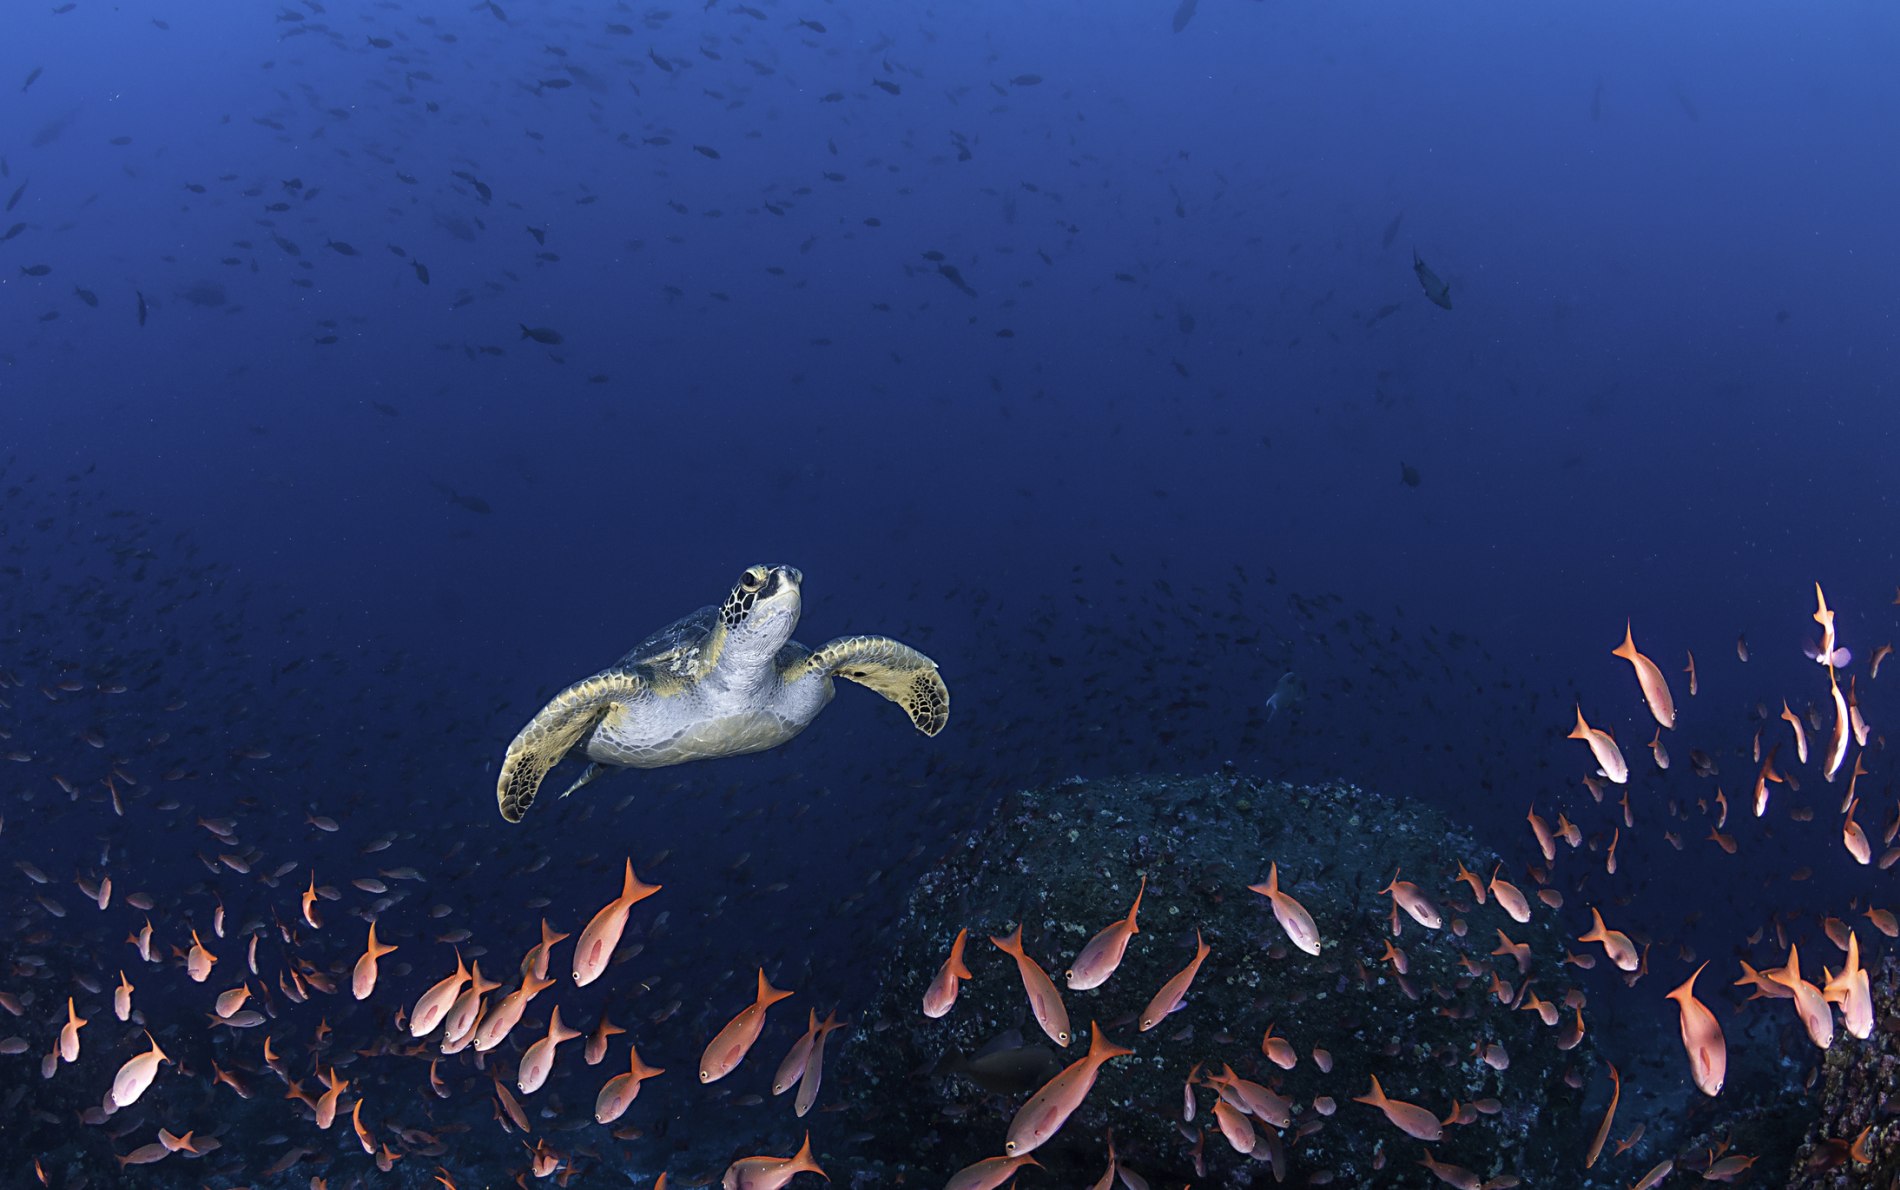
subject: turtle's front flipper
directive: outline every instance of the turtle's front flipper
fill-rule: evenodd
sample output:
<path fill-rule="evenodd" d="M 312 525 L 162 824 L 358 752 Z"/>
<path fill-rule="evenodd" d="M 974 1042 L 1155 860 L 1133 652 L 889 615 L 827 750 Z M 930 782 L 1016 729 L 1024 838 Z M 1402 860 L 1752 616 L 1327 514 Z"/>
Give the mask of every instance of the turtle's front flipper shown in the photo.
<path fill-rule="evenodd" d="M 506 751 L 498 779 L 497 794 L 501 814 L 508 822 L 518 822 L 535 800 L 542 780 L 569 750 L 611 710 L 640 692 L 642 680 L 630 673 L 611 670 L 572 685 L 554 698 L 520 731 Z"/>
<path fill-rule="evenodd" d="M 932 737 L 942 730 L 948 719 L 948 691 L 937 670 L 936 663 L 918 651 L 898 641 L 878 636 L 854 636 L 836 639 L 819 648 L 804 664 L 808 672 L 822 672 L 862 684 L 901 706 L 919 730 Z"/>

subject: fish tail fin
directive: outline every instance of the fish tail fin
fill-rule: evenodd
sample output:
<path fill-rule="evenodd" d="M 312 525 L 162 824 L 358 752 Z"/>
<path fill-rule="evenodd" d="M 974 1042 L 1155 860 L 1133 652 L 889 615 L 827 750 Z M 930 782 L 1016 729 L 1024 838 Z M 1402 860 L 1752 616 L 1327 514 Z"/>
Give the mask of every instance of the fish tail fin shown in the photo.
<path fill-rule="evenodd" d="M 773 987 L 768 981 L 761 967 L 758 971 L 757 1000 L 764 1005 L 769 1005 L 790 997 L 794 994 L 791 990 L 783 990 Z"/>
<path fill-rule="evenodd" d="M 1022 927 L 1020 923 L 1013 932 L 1006 937 L 1002 938 L 990 936 L 992 943 L 1009 955 L 1020 958 L 1024 956 L 1024 948 L 1022 942 Z"/>
<path fill-rule="evenodd" d="M 815 1161 L 811 1151 L 809 1131 L 807 1130 L 800 1148 L 794 1156 L 789 1169 L 817 1173 L 828 1181 L 828 1177 Z"/>
<path fill-rule="evenodd" d="M 1626 635 L 1624 643 L 1612 651 L 1613 655 L 1633 662 L 1638 655 L 1633 643 L 1633 638 L 1630 621 L 1626 620 Z"/>
<path fill-rule="evenodd" d="M 953 945 L 950 957 L 950 965 L 953 976 L 961 980 L 970 980 L 973 976 L 963 959 L 967 929 L 961 929 Z"/>
<path fill-rule="evenodd" d="M 1589 736 L 1589 728 L 1581 712 L 1580 705 L 1576 709 L 1577 724 L 1565 738 L 1572 739 L 1582 739 L 1587 740 Z"/>

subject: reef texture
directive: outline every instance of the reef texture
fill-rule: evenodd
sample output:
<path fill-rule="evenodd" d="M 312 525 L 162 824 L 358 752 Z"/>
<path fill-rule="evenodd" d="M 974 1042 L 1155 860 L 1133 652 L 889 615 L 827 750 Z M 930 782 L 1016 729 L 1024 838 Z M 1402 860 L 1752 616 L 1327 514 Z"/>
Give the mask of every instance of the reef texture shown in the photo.
<path fill-rule="evenodd" d="M 1086 1051 L 1091 1021 L 1135 1054 L 1107 1062 L 1086 1102 L 1034 1156 L 1044 1168 L 1039 1185 L 1089 1185 L 1109 1167 L 1108 1132 L 1124 1169 L 1160 1185 L 1440 1185 L 1419 1163 L 1428 1147 L 1355 1098 L 1377 1077 L 1387 1094 L 1454 1122 L 1429 1147 L 1434 1158 L 1503 1184 L 1575 1184 L 1587 1148 L 1606 1083 L 1587 1031 L 1579 1044 L 1565 994 L 1587 1017 L 1555 915 L 1542 907 L 1522 926 L 1457 878 L 1460 860 L 1488 879 L 1497 860 L 1433 810 L 1345 786 L 1297 787 L 1223 775 L 1072 782 L 1007 798 L 992 821 L 918 882 L 897 932 L 884 986 L 852 1035 L 839 1078 L 852 1122 L 851 1186 L 940 1185 L 964 1165 L 1003 1154 L 1012 1116 L 1039 1086 Z M 1188 1082 L 1194 1070 L 1217 1073 L 1225 1066 L 1292 1099 L 1290 1126 L 1248 1122 L 1260 1138 L 1250 1155 L 1235 1151 L 1214 1119 L 1215 1090 Z M 1016 962 L 991 943 L 1021 923 L 1026 951 L 1059 986 L 1076 1039 L 1058 1050 L 1032 1017 Z M 1063 974 L 1092 936 L 1128 912 L 1142 876 L 1147 882 L 1135 936 L 1114 976 L 1094 991 L 1070 991 Z M 1256 885 L 1276 861 L 1280 886 L 1308 909 L 1325 944 L 1317 957 L 1296 949 Z M 1212 949 L 1180 1010 L 1149 1032 L 1138 1032 L 1135 1019 L 1159 989 L 1194 957 L 1196 929 Z M 944 1018 L 926 1019 L 921 999 L 964 926 L 971 977 Z M 1380 893 L 1398 869 L 1440 908 L 1443 928 L 1426 930 Z M 1297 1060 L 1285 1070 L 1262 1051 L 1269 1026 Z M 1529 946 L 1527 974 L 1499 939 Z M 1532 994 L 1555 1004 L 1557 1025 L 1535 1010 Z M 1398 976 L 1386 942 L 1404 951 L 1407 974 Z"/>
<path fill-rule="evenodd" d="M 1869 971 L 1876 1012 L 1876 1029 L 1866 1042 L 1838 1036 L 1822 1064 L 1816 1090 L 1820 1110 L 1809 1127 L 1784 1184 L 1794 1190 L 1855 1190 L 1900 1184 L 1900 1079 L 1900 962 L 1890 956 Z"/>

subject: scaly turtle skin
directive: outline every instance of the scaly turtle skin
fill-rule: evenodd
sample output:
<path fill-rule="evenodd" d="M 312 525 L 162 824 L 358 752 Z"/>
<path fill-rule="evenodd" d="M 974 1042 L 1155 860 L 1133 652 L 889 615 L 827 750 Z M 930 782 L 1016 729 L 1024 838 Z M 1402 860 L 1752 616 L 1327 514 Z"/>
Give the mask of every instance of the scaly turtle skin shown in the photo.
<path fill-rule="evenodd" d="M 758 752 L 785 742 L 803 730 L 832 699 L 834 676 L 864 685 L 903 707 L 917 729 L 933 737 L 948 723 L 948 692 L 934 661 L 899 641 L 877 636 L 840 637 L 813 651 L 790 639 L 800 617 L 802 573 L 793 567 L 756 565 L 747 569 L 721 607 L 702 608 L 650 636 L 613 666 L 562 691 L 531 719 L 506 749 L 496 794 L 503 819 L 517 823 L 531 806 L 547 773 L 583 739 L 590 766 L 567 790 L 568 794 L 611 768 L 658 768 L 695 760 Z"/>

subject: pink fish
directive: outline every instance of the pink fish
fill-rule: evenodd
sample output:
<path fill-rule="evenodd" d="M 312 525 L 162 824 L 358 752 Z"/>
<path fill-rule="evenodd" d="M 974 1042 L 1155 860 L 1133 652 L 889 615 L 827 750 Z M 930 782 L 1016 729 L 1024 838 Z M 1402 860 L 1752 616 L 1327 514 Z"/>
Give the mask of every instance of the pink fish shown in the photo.
<path fill-rule="evenodd" d="M 623 934 L 632 905 L 660 891 L 662 886 L 642 884 L 635 876 L 629 859 L 626 863 L 621 894 L 598 912 L 585 928 L 577 944 L 573 972 L 577 985 L 584 986 L 594 981 L 604 972 Z"/>

